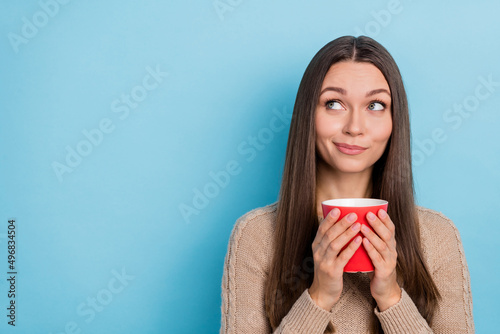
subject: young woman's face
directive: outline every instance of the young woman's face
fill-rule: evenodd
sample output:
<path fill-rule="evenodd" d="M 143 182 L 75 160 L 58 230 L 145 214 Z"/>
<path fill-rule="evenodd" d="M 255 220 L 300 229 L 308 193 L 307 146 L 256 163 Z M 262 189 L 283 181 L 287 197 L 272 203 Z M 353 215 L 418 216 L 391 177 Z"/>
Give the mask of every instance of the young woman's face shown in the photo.
<path fill-rule="evenodd" d="M 391 94 L 388 83 L 378 68 L 369 63 L 347 61 L 334 64 L 327 73 L 323 83 L 315 114 L 316 136 L 316 149 L 325 164 L 330 167 L 336 172 L 345 173 L 371 172 L 373 165 L 383 154 L 392 131 L 391 102 Z"/>

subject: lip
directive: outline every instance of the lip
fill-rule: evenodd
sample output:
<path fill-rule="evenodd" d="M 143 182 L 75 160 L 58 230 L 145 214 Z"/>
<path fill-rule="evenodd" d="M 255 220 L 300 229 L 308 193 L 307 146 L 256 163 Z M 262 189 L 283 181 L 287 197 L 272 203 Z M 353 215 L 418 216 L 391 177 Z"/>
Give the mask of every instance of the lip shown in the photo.
<path fill-rule="evenodd" d="M 338 150 L 342 153 L 349 155 L 357 155 L 363 153 L 367 148 L 355 145 L 351 145 L 343 143 L 334 143 Z"/>

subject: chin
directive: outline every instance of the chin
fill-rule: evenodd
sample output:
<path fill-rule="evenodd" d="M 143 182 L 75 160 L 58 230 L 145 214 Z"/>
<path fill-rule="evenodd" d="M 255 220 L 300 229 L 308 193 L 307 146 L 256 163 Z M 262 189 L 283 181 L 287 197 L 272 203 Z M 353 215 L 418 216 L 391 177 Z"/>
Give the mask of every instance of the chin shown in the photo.
<path fill-rule="evenodd" d="M 331 166 L 333 170 L 337 172 L 344 173 L 362 173 L 368 171 L 366 170 L 371 170 L 371 166 L 366 166 L 365 164 L 353 163 L 348 163 L 344 164 L 336 164 Z"/>
<path fill-rule="evenodd" d="M 362 168 L 357 169 L 354 168 L 350 169 L 337 169 L 338 172 L 345 174 L 357 174 L 362 173 L 367 171 L 367 169 L 366 168 L 360 169 Z"/>

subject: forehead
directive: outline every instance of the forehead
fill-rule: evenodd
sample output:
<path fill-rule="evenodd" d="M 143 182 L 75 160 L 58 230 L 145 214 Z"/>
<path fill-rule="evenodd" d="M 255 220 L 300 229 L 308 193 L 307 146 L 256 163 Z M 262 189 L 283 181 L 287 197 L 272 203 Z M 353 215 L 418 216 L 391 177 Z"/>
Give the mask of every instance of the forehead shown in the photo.
<path fill-rule="evenodd" d="M 375 89 L 383 88 L 390 90 L 387 82 L 383 74 L 377 67 L 370 63 L 362 62 L 344 61 L 332 65 L 327 73 L 323 82 L 322 89 L 330 86 L 343 88 L 348 91 L 369 91 Z"/>

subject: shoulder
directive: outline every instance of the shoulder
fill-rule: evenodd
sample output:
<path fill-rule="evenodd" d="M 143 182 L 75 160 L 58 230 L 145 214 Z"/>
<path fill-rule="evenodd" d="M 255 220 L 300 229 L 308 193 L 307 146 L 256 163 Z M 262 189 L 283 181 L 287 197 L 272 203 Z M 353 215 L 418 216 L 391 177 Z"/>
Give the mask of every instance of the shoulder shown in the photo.
<path fill-rule="evenodd" d="M 250 226 L 262 224 L 268 224 L 272 223 L 273 225 L 276 218 L 277 210 L 277 202 L 275 202 L 266 206 L 254 209 L 248 212 L 242 216 L 236 221 L 235 228 L 240 229 L 244 229 Z"/>
<path fill-rule="evenodd" d="M 269 262 L 270 256 L 273 250 L 275 225 L 277 213 L 277 202 L 263 207 L 255 209 L 241 216 L 236 222 L 233 228 L 229 242 L 228 251 L 228 256 L 233 258 L 244 259 L 247 264 L 251 264 L 252 262 L 260 267 L 266 267 Z"/>
<path fill-rule="evenodd" d="M 429 238 L 433 236 L 440 238 L 447 235 L 451 233 L 455 237 L 459 236 L 457 227 L 455 225 L 450 219 L 440 212 L 439 212 L 419 206 L 417 206 L 417 214 L 420 230 L 421 237 Z"/>
<path fill-rule="evenodd" d="M 457 230 L 455 225 L 450 219 L 440 212 L 435 211 L 430 209 L 419 206 L 416 207 L 417 214 L 419 221 L 419 225 L 422 233 L 427 231 L 438 232 L 437 230 L 441 230 L 444 229 L 446 233 Z"/>
<path fill-rule="evenodd" d="M 428 264 L 431 268 L 437 269 L 438 263 L 442 262 L 441 259 L 443 255 L 450 257 L 456 256 L 461 257 L 463 256 L 463 249 L 459 231 L 453 222 L 442 213 L 426 208 L 417 206 L 417 211 L 422 249 L 424 256 L 427 260 Z"/>
<path fill-rule="evenodd" d="M 231 242 L 236 242 L 243 238 L 249 237 L 255 234 L 262 235 L 272 234 L 274 230 L 277 212 L 277 202 L 263 207 L 254 209 L 245 214 L 238 219 L 235 224 L 231 236 Z"/>

